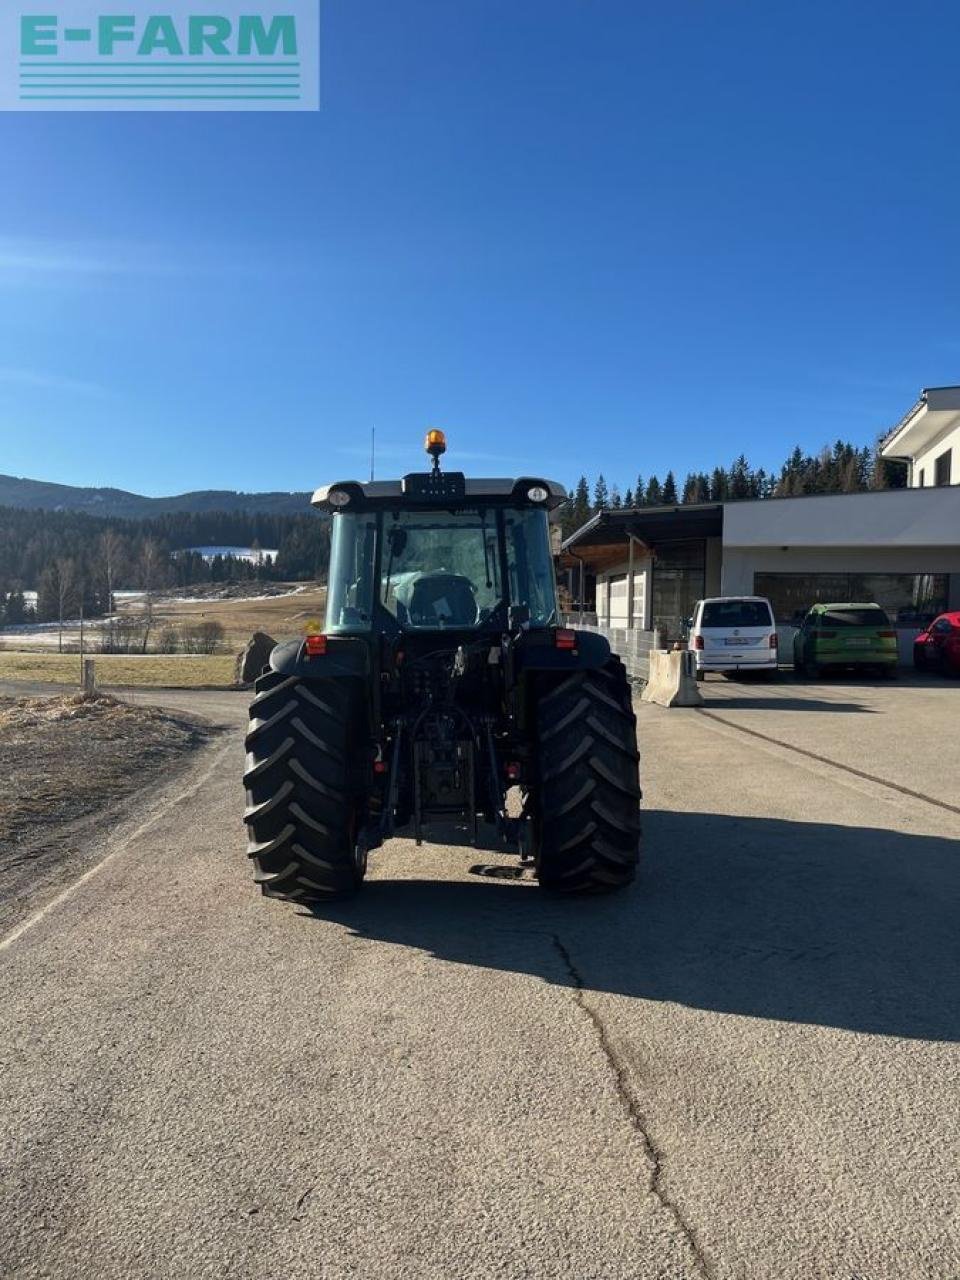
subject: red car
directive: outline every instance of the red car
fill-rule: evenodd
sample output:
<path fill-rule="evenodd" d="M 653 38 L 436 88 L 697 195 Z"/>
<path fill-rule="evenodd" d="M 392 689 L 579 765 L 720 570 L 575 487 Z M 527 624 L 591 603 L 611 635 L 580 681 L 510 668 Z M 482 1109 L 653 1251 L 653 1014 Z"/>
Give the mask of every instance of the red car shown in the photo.
<path fill-rule="evenodd" d="M 960 611 L 940 614 L 915 640 L 913 649 L 914 665 L 918 670 L 940 670 L 947 673 L 960 676 Z"/>

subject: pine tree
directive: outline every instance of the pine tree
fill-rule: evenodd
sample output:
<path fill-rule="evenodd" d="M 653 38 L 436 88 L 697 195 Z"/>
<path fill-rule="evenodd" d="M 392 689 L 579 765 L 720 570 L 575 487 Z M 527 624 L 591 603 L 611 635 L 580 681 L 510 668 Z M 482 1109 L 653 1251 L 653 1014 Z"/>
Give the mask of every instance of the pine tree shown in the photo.
<path fill-rule="evenodd" d="M 676 482 L 673 471 L 669 470 L 666 476 L 663 485 L 661 497 L 661 502 L 665 505 L 674 505 L 678 502 Z"/>
<path fill-rule="evenodd" d="M 645 505 L 659 505 L 662 500 L 662 490 L 660 482 L 656 475 L 653 475 L 647 484 L 645 495 Z"/>
<path fill-rule="evenodd" d="M 615 482 L 610 489 L 610 507 L 615 510 L 621 509 L 623 505 L 622 498 L 618 486 Z"/>
<path fill-rule="evenodd" d="M 562 523 L 564 533 L 567 535 L 582 527 L 590 519 L 592 512 L 589 487 L 586 477 L 582 474 L 577 483 L 572 500 L 566 506 Z"/>
<path fill-rule="evenodd" d="M 628 487 L 623 496 L 623 505 L 625 509 L 631 509 L 634 505 L 634 500 L 633 491 Z"/>
<path fill-rule="evenodd" d="M 642 474 L 638 474 L 634 490 L 634 500 L 637 507 L 644 505 L 645 499 L 645 492 L 646 486 Z"/>
<path fill-rule="evenodd" d="M 732 464 L 729 475 L 729 481 L 728 494 L 731 499 L 745 499 L 751 497 L 751 478 L 749 464 L 742 453 Z"/>
<path fill-rule="evenodd" d="M 607 486 L 604 477 L 601 472 L 597 479 L 594 491 L 593 509 L 596 513 L 607 508 L 609 504 L 609 498 Z"/>
<path fill-rule="evenodd" d="M 709 483 L 709 499 L 714 502 L 726 500 L 729 496 L 729 481 L 726 471 L 720 467 L 716 467 L 712 472 Z"/>

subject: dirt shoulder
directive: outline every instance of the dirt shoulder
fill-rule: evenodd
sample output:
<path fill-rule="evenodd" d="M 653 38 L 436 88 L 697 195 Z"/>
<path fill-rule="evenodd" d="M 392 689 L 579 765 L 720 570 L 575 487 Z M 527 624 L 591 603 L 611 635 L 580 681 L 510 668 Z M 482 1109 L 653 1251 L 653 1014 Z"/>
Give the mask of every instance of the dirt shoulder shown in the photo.
<path fill-rule="evenodd" d="M 105 694 L 71 695 L 37 698 L 0 698 L 0 929 L 5 928 L 55 894 L 61 886 L 85 870 L 91 845 L 107 829 L 123 820 L 136 795 L 148 794 L 154 786 L 164 785 L 185 767 L 193 753 L 211 739 L 216 730 L 197 717 L 142 705 L 133 705 Z"/>

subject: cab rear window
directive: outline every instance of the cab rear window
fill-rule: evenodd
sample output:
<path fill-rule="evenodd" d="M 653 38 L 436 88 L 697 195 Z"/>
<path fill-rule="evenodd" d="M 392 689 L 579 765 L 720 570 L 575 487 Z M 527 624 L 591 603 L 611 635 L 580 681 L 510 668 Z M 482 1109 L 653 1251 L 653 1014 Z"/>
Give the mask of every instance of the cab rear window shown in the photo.
<path fill-rule="evenodd" d="M 877 608 L 836 608 L 827 610 L 819 615 L 821 627 L 837 628 L 844 627 L 887 627 L 891 625 L 888 617 L 884 610 Z"/>
<path fill-rule="evenodd" d="M 770 610 L 767 604 L 761 601 L 740 601 L 732 600 L 708 602 L 704 606 L 700 626 L 706 628 L 720 628 L 769 627 L 773 626 Z"/>

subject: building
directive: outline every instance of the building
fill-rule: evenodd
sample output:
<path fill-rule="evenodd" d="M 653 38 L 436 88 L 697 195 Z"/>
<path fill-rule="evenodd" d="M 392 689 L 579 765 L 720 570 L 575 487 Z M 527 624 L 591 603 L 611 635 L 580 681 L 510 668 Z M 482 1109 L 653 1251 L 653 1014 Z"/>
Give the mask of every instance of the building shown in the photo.
<path fill-rule="evenodd" d="M 960 483 L 960 386 L 923 389 L 919 399 L 881 443 L 881 455 L 888 460 L 906 461 L 908 467 L 908 485 L 913 488 L 937 487 Z"/>
<path fill-rule="evenodd" d="M 960 484 L 927 481 L 928 457 L 943 476 L 945 466 L 960 467 L 960 387 L 929 391 L 883 442 L 885 456 L 907 457 L 915 480 L 912 488 L 839 495 L 824 495 L 601 511 L 563 542 L 559 564 L 571 598 L 602 627 L 659 631 L 665 643 L 678 638 L 695 602 L 706 595 L 757 594 L 771 598 L 784 647 L 790 644 L 796 619 L 814 603 L 849 600 L 881 603 L 901 632 L 901 653 L 909 654 L 913 636 L 932 617 L 948 608 L 960 608 Z"/>

